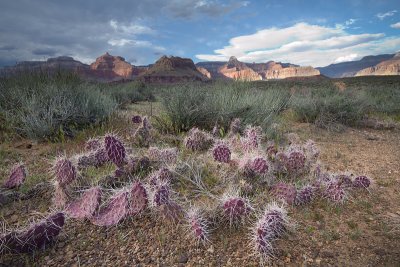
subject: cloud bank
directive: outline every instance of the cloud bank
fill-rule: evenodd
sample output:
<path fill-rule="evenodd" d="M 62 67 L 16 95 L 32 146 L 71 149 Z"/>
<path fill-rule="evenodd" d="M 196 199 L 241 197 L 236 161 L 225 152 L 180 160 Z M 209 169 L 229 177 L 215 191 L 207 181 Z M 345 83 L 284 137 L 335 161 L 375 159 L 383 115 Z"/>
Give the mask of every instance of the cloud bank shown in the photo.
<path fill-rule="evenodd" d="M 389 53 L 395 51 L 400 45 L 400 37 L 387 37 L 382 33 L 349 34 L 344 27 L 328 27 L 303 23 L 298 23 L 292 26 L 284 28 L 269 28 L 260 30 L 253 34 L 235 37 L 230 40 L 228 45 L 220 49 L 215 50 L 213 54 L 200 54 L 196 55 L 197 59 L 210 61 L 227 60 L 231 56 L 235 56 L 240 60 L 246 62 L 265 62 L 271 60 L 288 62 L 301 65 L 321 66 L 325 66 L 333 62 L 342 62 L 356 59 L 363 56 L 382 53 Z"/>

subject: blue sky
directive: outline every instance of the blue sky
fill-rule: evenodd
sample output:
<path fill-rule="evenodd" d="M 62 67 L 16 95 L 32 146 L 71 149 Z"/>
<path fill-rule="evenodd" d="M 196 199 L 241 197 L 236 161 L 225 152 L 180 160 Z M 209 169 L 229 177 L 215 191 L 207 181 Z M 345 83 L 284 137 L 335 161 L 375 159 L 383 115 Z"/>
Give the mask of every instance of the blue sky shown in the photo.
<path fill-rule="evenodd" d="M 268 0 L 263 1 L 221 0 L 145 0 L 141 1 L 131 0 L 112 1 L 100 0 L 79 0 L 63 1 L 41 0 L 34 1 L 26 0 L 3 0 L 0 4 L 0 65 L 7 65 L 24 60 L 42 60 L 53 56 L 68 55 L 87 63 L 93 62 L 96 57 L 107 51 L 115 55 L 120 55 L 133 64 L 140 65 L 152 63 L 163 54 L 193 58 L 194 62 L 212 60 L 226 60 L 233 55 L 246 62 L 265 62 L 269 60 L 288 62 L 301 65 L 324 66 L 331 63 L 359 59 L 363 56 L 386 53 L 393 53 L 400 50 L 400 2 L 392 0 L 303 1 L 297 0 L 284 1 Z"/>

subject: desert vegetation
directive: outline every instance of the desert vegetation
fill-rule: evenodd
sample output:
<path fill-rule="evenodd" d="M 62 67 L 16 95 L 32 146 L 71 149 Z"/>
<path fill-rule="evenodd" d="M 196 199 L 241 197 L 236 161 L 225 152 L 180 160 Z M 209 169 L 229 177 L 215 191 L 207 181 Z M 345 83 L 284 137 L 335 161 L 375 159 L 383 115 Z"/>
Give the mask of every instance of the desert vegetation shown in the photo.
<path fill-rule="evenodd" d="M 128 237 L 131 224 L 140 224 L 140 231 L 146 232 L 151 221 L 160 223 L 157 242 L 162 247 L 174 246 L 174 242 L 189 246 L 202 254 L 215 250 L 228 255 L 230 241 L 245 250 L 247 265 L 270 264 L 289 257 L 291 250 L 281 244 L 299 236 L 310 236 L 332 242 L 339 240 L 334 218 L 342 213 L 357 216 L 372 216 L 374 197 L 380 197 L 379 188 L 385 186 L 368 164 L 361 167 L 353 165 L 338 169 L 332 159 L 341 160 L 338 150 L 330 150 L 332 157 L 326 157 L 317 141 L 292 133 L 294 125 L 306 123 L 315 130 L 334 136 L 350 129 L 380 128 L 381 124 L 398 136 L 396 128 L 400 114 L 398 103 L 400 97 L 397 78 L 382 78 L 378 84 L 365 78 L 344 79 L 345 88 L 339 89 L 334 80 L 322 81 L 237 82 L 196 83 L 164 86 L 146 85 L 140 83 L 100 84 L 83 82 L 72 75 L 61 73 L 55 76 L 29 75 L 21 79 L 8 78 L 1 80 L 0 113 L 4 122 L 2 151 L 8 151 L 6 147 L 22 140 L 38 140 L 38 146 L 50 145 L 51 149 L 43 154 L 31 165 L 28 158 L 0 154 L 7 161 L 1 164 L 1 174 L 5 177 L 1 191 L 2 212 L 16 207 L 43 194 L 44 215 L 30 223 L 19 222 L 5 228 L 0 237 L 1 253 L 7 263 L 19 262 L 13 255 L 55 255 L 57 251 L 57 240 L 62 239 L 64 243 L 74 242 L 74 236 L 63 237 L 63 231 L 71 232 L 82 227 L 103 233 L 111 231 L 123 232 L 119 245 Z M 354 221 L 348 221 L 354 240 L 360 239 L 359 227 Z M 396 234 L 385 236 L 385 242 L 396 242 Z M 38 172 L 43 176 L 36 184 L 32 181 Z M 396 224 L 384 224 L 389 230 L 396 229 Z M 171 230 L 176 236 L 164 237 Z M 141 110 L 142 101 L 150 102 Z M 398 256 L 391 254 L 388 263 Z M 57 263 L 46 258 L 48 265 Z M 366 119 L 375 123 L 366 125 Z M 27 261 L 38 260 L 28 256 Z M 150 266 L 163 262 L 150 262 Z"/>

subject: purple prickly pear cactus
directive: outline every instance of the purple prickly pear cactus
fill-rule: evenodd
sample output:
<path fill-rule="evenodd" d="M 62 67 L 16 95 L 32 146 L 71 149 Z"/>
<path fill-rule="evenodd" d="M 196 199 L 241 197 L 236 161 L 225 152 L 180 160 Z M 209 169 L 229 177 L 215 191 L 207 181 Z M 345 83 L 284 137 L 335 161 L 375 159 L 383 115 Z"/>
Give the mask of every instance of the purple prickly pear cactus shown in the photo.
<path fill-rule="evenodd" d="M 267 160 L 262 157 L 256 157 L 252 160 L 251 165 L 251 169 L 257 174 L 262 175 L 267 173 L 269 168 Z"/>
<path fill-rule="evenodd" d="M 353 186 L 353 183 L 349 175 L 342 174 L 334 177 L 334 178 L 339 185 L 344 188 L 349 188 Z"/>
<path fill-rule="evenodd" d="M 106 163 L 110 161 L 108 154 L 105 148 L 103 147 L 101 147 L 94 152 L 95 164 L 96 167 L 100 167 L 104 165 Z"/>
<path fill-rule="evenodd" d="M 124 219 L 128 212 L 128 192 L 124 191 L 119 192 L 112 197 L 107 206 L 100 210 L 98 214 L 97 214 L 91 218 L 91 222 L 96 225 L 101 226 L 112 226 L 117 224 L 123 219 Z"/>
<path fill-rule="evenodd" d="M 184 140 L 184 144 L 186 148 L 195 151 L 200 151 L 208 149 L 212 144 L 213 140 L 209 134 L 200 130 L 197 128 L 192 128 L 187 135 Z"/>
<path fill-rule="evenodd" d="M 157 207 L 166 204 L 168 204 L 170 200 L 170 191 L 169 184 L 167 183 L 159 183 L 154 187 L 152 199 L 153 206 Z"/>
<path fill-rule="evenodd" d="M 60 186 L 64 186 L 69 184 L 76 180 L 77 176 L 76 168 L 75 167 L 71 161 L 65 157 L 60 157 L 55 160 L 55 161 L 52 168 L 55 175 L 57 181 Z"/>
<path fill-rule="evenodd" d="M 200 242 L 204 243 L 208 241 L 209 231 L 207 222 L 200 213 L 198 209 L 192 208 L 187 214 L 187 219 L 189 227 L 190 232 L 192 236 L 195 240 L 196 242 Z"/>
<path fill-rule="evenodd" d="M 109 134 L 107 135 L 106 135 L 104 139 L 105 147 L 108 157 L 114 164 L 118 166 L 122 166 L 123 165 L 125 161 L 126 153 L 125 148 L 123 144 L 115 135 Z"/>
<path fill-rule="evenodd" d="M 182 219 L 183 212 L 183 208 L 177 203 L 171 200 L 169 200 L 168 203 L 163 204 L 160 206 L 158 208 L 159 213 L 166 219 L 172 222 L 177 223 Z"/>
<path fill-rule="evenodd" d="M 301 172 L 304 170 L 306 158 L 304 154 L 302 152 L 298 151 L 294 151 L 290 153 L 288 159 L 286 163 L 286 167 L 290 174 L 296 174 Z"/>
<path fill-rule="evenodd" d="M 26 178 L 26 175 L 25 166 L 21 163 L 13 166 L 13 167 L 11 170 L 9 178 L 4 182 L 4 187 L 11 189 L 13 188 L 17 188 L 22 185 Z"/>
<path fill-rule="evenodd" d="M 149 179 L 149 184 L 152 186 L 154 186 L 161 182 L 161 183 L 164 182 L 169 183 L 172 181 L 173 175 L 171 171 L 167 168 L 166 167 L 162 167 L 162 168 L 152 174 L 151 175 Z"/>
<path fill-rule="evenodd" d="M 336 181 L 332 181 L 328 183 L 327 184 L 324 193 L 324 195 L 327 199 L 336 204 L 342 204 L 347 198 L 347 194 L 345 190 L 346 189 L 342 187 L 341 184 Z"/>
<path fill-rule="evenodd" d="M 120 167 L 116 169 L 115 168 L 114 175 L 117 179 L 118 178 L 124 177 L 126 175 L 126 171 L 122 168 Z"/>
<path fill-rule="evenodd" d="M 141 182 L 139 181 L 138 181 L 134 183 L 129 191 L 128 200 L 129 201 L 128 214 L 130 216 L 134 216 L 140 213 L 145 210 L 148 204 L 148 196 L 145 188 Z"/>
<path fill-rule="evenodd" d="M 65 220 L 64 213 L 58 212 L 37 223 L 36 223 L 25 229 L 18 230 L 2 236 L 0 236 L 0 242 L 4 248 L 1 252 L 2 254 L 7 253 L 28 253 L 33 252 L 37 250 L 45 248 L 45 246 L 51 243 L 60 232 L 64 224 Z"/>
<path fill-rule="evenodd" d="M 132 123 L 137 124 L 142 123 L 142 117 L 139 115 L 134 115 L 132 118 Z"/>
<path fill-rule="evenodd" d="M 245 131 L 245 137 L 241 139 L 241 142 L 244 150 L 246 151 L 250 151 L 258 148 L 261 138 L 262 129 L 259 127 L 247 127 Z"/>
<path fill-rule="evenodd" d="M 359 176 L 355 178 L 352 184 L 354 188 L 363 188 L 365 189 L 369 187 L 371 183 L 371 179 L 366 176 Z"/>
<path fill-rule="evenodd" d="M 228 218 L 231 225 L 234 224 L 238 224 L 236 223 L 242 222 L 245 217 L 248 216 L 252 209 L 250 205 L 248 200 L 242 197 L 226 197 L 223 201 L 222 207 L 224 212 L 224 215 Z"/>
<path fill-rule="evenodd" d="M 86 219 L 84 218 L 90 219 L 100 205 L 101 198 L 102 192 L 100 187 L 96 186 L 89 189 L 84 192 L 81 197 L 73 202 L 66 208 L 66 212 L 71 218 L 80 219 Z"/>
<path fill-rule="evenodd" d="M 295 200 L 295 205 L 304 205 L 310 203 L 315 197 L 316 192 L 316 188 L 310 185 L 305 185 L 307 186 L 303 186 L 299 191 L 298 189 Z"/>
<path fill-rule="evenodd" d="M 227 145 L 221 142 L 220 142 L 213 147 L 212 151 L 213 157 L 216 161 L 225 163 L 229 163 L 229 162 L 231 159 L 231 151 Z"/>
<path fill-rule="evenodd" d="M 284 200 L 287 204 L 291 205 L 294 204 L 295 199 L 297 194 L 297 191 L 294 185 L 288 184 L 282 182 L 278 182 L 280 183 L 275 184 L 272 189 L 272 194 L 278 198 Z"/>

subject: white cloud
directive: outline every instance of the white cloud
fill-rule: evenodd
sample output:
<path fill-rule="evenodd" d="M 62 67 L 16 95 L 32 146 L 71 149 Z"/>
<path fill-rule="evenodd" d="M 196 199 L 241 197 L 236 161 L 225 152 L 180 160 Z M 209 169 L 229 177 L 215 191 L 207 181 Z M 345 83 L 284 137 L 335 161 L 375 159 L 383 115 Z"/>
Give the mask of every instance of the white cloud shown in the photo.
<path fill-rule="evenodd" d="M 230 56 L 235 56 L 240 60 L 246 62 L 265 62 L 271 60 L 288 62 L 301 65 L 324 66 L 336 61 L 346 61 L 358 57 L 380 53 L 389 53 L 398 50 L 395 45 L 400 43 L 400 37 L 387 38 L 383 33 L 368 34 L 370 33 L 358 34 L 350 34 L 342 28 L 320 26 L 303 23 L 299 23 L 286 28 L 272 28 L 264 29 L 250 35 L 240 36 L 230 39 L 229 45 L 214 51 L 214 54 L 201 54 L 196 56 L 199 60 L 222 61 L 228 60 Z"/>
<path fill-rule="evenodd" d="M 118 22 L 115 20 L 110 20 L 109 24 L 114 30 L 115 31 L 122 34 L 136 35 L 141 34 L 154 34 L 155 32 L 154 30 L 146 26 L 145 26 L 138 24 L 133 24 L 133 23 L 126 25 L 127 24 L 122 24 Z"/>
<path fill-rule="evenodd" d="M 394 14 L 398 11 L 396 10 L 391 10 L 393 11 L 389 11 L 385 13 L 378 13 L 376 16 L 381 20 L 385 19 L 386 17 L 390 17 L 394 15 L 396 15 Z"/>
<path fill-rule="evenodd" d="M 347 26 L 354 24 L 357 20 L 358 19 L 351 19 L 353 18 L 350 19 L 345 22 L 346 27 Z"/>
<path fill-rule="evenodd" d="M 338 57 L 334 62 L 334 63 L 338 63 L 351 61 L 355 60 L 358 56 L 358 54 L 348 54 L 350 55 L 342 56 Z"/>
<path fill-rule="evenodd" d="M 389 25 L 391 26 L 391 27 L 396 29 L 400 29 L 400 22 L 398 22 L 394 24 Z"/>

